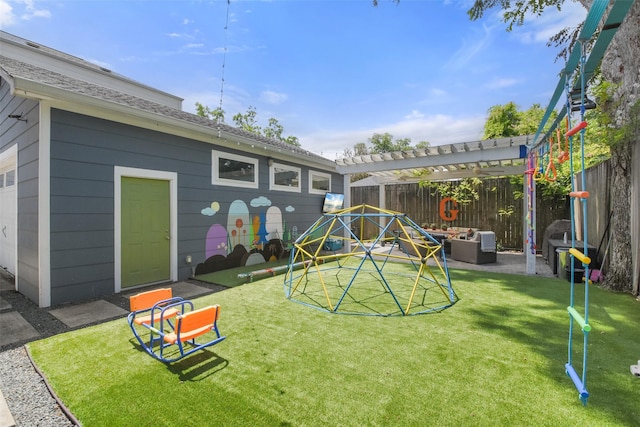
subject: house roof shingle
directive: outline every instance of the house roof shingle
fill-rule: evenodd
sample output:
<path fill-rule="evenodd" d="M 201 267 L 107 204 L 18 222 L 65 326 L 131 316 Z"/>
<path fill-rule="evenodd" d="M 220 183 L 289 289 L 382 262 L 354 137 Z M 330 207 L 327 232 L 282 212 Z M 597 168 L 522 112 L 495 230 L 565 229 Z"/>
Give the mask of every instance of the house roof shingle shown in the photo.
<path fill-rule="evenodd" d="M 298 156 L 303 156 L 328 166 L 334 163 L 323 157 L 296 146 L 248 132 L 222 123 L 218 123 L 209 119 L 168 106 L 72 77 L 6 56 L 0 55 L 0 67 L 6 75 L 12 78 L 26 80 L 37 84 L 45 88 L 51 88 L 61 90 L 65 92 L 119 105 L 170 119 L 176 120 L 210 129 L 212 134 L 218 134 L 222 132 L 270 146 L 276 151 L 281 151 L 293 153 Z M 48 49 L 54 53 L 63 54 L 54 50 Z M 72 57 L 76 61 L 83 61 L 77 58 Z"/>

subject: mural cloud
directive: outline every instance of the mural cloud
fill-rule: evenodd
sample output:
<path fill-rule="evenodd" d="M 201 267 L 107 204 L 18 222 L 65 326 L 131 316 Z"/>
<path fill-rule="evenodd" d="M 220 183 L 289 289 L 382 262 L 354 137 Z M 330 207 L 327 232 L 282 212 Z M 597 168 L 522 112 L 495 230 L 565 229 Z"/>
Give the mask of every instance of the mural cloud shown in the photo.
<path fill-rule="evenodd" d="M 271 206 L 271 202 L 267 197 L 261 196 L 259 197 L 251 200 L 250 205 L 253 207 L 258 207 Z"/>
<path fill-rule="evenodd" d="M 212 202 L 210 206 L 202 209 L 200 214 L 207 216 L 212 216 L 216 214 L 219 210 L 220 206 L 218 202 Z"/>

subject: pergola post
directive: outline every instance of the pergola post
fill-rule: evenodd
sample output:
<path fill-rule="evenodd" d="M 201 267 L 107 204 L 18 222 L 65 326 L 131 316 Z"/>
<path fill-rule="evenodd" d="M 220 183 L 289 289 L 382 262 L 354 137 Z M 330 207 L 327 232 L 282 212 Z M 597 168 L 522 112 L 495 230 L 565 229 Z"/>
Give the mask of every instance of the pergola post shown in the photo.
<path fill-rule="evenodd" d="M 343 208 L 351 207 L 351 174 L 343 174 L 343 181 L 344 201 Z M 351 235 L 349 234 L 349 230 L 345 229 L 343 231 L 343 237 L 345 238 L 344 242 L 349 242 L 351 239 Z M 347 247 L 347 245 L 343 245 L 341 251 L 344 253 L 348 253 L 351 251 L 351 247 Z"/>
<path fill-rule="evenodd" d="M 351 207 L 351 174 L 347 173 L 343 175 L 344 200 L 343 208 Z"/>
<path fill-rule="evenodd" d="M 386 204 L 386 185 L 384 184 L 379 184 L 379 196 L 378 207 L 382 209 L 387 209 Z M 382 216 L 378 219 L 380 219 L 380 226 L 383 230 L 386 226 L 386 217 Z"/>

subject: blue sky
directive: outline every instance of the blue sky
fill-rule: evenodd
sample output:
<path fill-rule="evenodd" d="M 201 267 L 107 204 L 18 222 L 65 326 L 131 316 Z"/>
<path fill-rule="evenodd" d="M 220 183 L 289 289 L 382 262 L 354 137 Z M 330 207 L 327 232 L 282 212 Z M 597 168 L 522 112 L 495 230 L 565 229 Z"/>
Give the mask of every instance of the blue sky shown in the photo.
<path fill-rule="evenodd" d="M 538 102 L 545 108 L 555 88 L 562 64 L 554 61 L 556 50 L 545 45 L 549 37 L 565 26 L 576 26 L 587 14 L 581 6 L 568 0 L 560 13 L 553 9 L 508 33 L 497 9 L 478 21 L 470 22 L 466 13 L 472 2 L 468 0 L 403 0 L 397 5 L 389 0 L 380 0 L 377 8 L 368 0 L 293 0 L 247 1 L 231 0 L 227 27 L 227 1 L 151 0 L 0 0 L 0 29 L 96 63 L 145 84 L 184 98 L 183 109 L 194 113 L 196 100 L 214 109 L 220 102 L 224 62 L 223 108 L 229 124 L 233 115 L 253 106 L 263 127 L 272 116 L 284 126 L 285 135 L 296 135 L 304 148 L 333 159 L 358 142 L 364 142 L 375 133 L 389 132 L 396 138 L 411 138 L 412 145 L 425 140 L 435 145 L 480 139 L 489 107 L 513 101 L 523 110 Z"/>

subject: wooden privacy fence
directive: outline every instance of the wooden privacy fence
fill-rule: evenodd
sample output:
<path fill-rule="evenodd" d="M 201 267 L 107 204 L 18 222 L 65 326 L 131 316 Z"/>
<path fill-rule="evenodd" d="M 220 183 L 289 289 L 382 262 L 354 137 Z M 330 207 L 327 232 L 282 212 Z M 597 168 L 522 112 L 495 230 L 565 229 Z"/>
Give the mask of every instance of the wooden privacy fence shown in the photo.
<path fill-rule="evenodd" d="M 386 204 L 383 208 L 404 213 L 421 226 L 429 227 L 434 223 L 438 229 L 445 225 L 465 231 L 469 228 L 495 231 L 498 245 L 505 249 L 521 250 L 524 246 L 523 201 L 522 196 L 523 188 L 522 184 L 514 184 L 507 178 L 487 178 L 477 188 L 479 198 L 464 204 L 458 203 L 456 216 L 451 210 L 453 204 L 445 199 L 445 217 L 455 216 L 454 221 L 445 221 L 440 214 L 440 203 L 447 197 L 440 194 L 435 186 L 421 186 L 417 183 L 384 185 Z M 569 219 L 569 208 L 565 197 L 553 199 L 537 196 L 536 239 L 538 250 L 541 248 L 544 231 L 555 219 Z M 351 187 L 351 205 L 368 204 L 378 207 L 380 186 Z M 378 229 L 372 225 L 367 225 L 363 231 L 364 238 L 370 238 Z"/>
<path fill-rule="evenodd" d="M 611 182 L 613 172 L 610 161 L 605 161 L 586 170 L 585 178 L 586 182 L 586 187 L 591 195 L 587 200 L 587 225 L 588 239 L 590 244 L 598 247 L 603 239 L 609 237 L 605 233 L 609 219 L 609 215 L 612 208 L 612 193 L 608 184 Z M 580 241 L 583 237 L 583 225 L 582 210 L 579 208 L 577 200 L 574 205 L 576 214 L 576 236 Z M 576 180 L 578 184 L 578 190 L 581 190 L 580 186 L 581 180 L 581 172 L 576 175 Z M 601 247 L 601 253 L 605 248 Z M 607 242 L 602 242 L 604 246 Z M 598 263 L 602 260 L 599 258 Z"/>
<path fill-rule="evenodd" d="M 615 172 L 611 159 L 585 170 L 586 188 L 590 194 L 587 203 L 587 218 L 586 218 L 588 238 L 590 244 L 600 248 L 596 265 L 603 263 L 606 246 L 612 231 L 606 232 L 615 197 L 620 197 L 611 191 L 611 184 L 615 177 Z M 631 269 L 631 283 L 627 286 L 622 286 L 623 290 L 629 288 L 633 295 L 638 295 L 640 291 L 640 241 L 637 237 L 640 233 L 640 143 L 635 143 L 632 149 L 630 163 L 625 166 L 630 174 L 630 183 L 629 216 L 624 218 L 612 218 L 618 225 L 618 230 L 624 230 L 628 221 L 628 232 L 630 236 L 630 265 L 623 267 Z M 576 227 L 577 236 L 582 239 L 583 231 L 583 220 L 582 215 L 578 215 Z M 611 263 L 612 248 L 610 248 L 607 257 Z M 581 177 L 578 173 L 576 181 L 581 183 Z"/>

